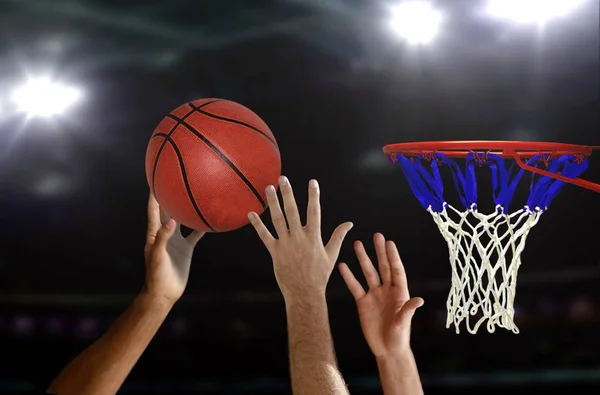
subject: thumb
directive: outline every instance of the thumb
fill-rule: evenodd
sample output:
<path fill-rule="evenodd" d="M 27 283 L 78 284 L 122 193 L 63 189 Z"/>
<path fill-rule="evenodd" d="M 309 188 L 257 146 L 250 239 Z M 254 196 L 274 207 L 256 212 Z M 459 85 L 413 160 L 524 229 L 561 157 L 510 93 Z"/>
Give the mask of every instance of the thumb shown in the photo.
<path fill-rule="evenodd" d="M 423 306 L 424 302 L 422 298 L 418 297 L 414 297 L 405 302 L 400 311 L 398 311 L 395 317 L 396 324 L 410 324 L 411 321 L 416 311 L 419 307 Z"/>
<path fill-rule="evenodd" d="M 173 235 L 176 229 L 176 222 L 172 219 L 168 219 L 161 227 L 158 231 L 155 240 L 154 244 L 155 248 L 165 248 L 169 240 Z"/>
<path fill-rule="evenodd" d="M 325 247 L 326 251 L 330 258 L 337 260 L 342 244 L 347 234 L 353 227 L 353 223 L 347 222 L 338 226 L 334 231 L 329 241 Z"/>

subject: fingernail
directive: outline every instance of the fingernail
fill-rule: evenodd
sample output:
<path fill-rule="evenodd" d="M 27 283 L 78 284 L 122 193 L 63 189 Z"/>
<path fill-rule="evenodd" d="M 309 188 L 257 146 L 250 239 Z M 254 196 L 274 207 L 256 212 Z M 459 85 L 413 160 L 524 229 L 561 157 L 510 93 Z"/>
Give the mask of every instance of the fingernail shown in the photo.
<path fill-rule="evenodd" d="M 175 222 L 171 217 L 170 220 L 169 218 L 165 224 L 166 227 L 169 231 L 175 227 Z"/>
<path fill-rule="evenodd" d="M 255 213 L 253 212 L 249 212 L 247 215 L 249 220 L 253 220 L 255 217 Z"/>
<path fill-rule="evenodd" d="M 312 189 L 316 189 L 318 188 L 318 184 L 317 180 L 312 179 L 309 183 L 309 187 Z"/>
<path fill-rule="evenodd" d="M 267 185 L 266 192 L 267 194 L 271 195 L 275 193 L 275 189 L 273 185 L 269 185 L 268 187 Z"/>
<path fill-rule="evenodd" d="M 282 175 L 279 179 L 279 183 L 282 187 L 283 186 L 288 184 L 288 180 L 287 177 L 283 176 Z"/>

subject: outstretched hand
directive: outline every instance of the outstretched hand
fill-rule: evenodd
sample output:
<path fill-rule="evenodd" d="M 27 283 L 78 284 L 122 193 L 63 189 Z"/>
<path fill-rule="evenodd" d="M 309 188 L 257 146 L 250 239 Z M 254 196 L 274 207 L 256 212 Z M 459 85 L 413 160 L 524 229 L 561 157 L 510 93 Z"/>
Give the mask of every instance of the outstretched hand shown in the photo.
<path fill-rule="evenodd" d="M 165 213 L 161 211 L 158 203 L 151 193 L 148 204 L 148 224 L 145 249 L 146 273 L 145 291 L 154 296 L 164 298 L 169 302 L 174 303 L 181 297 L 187 284 L 194 247 L 206 232 L 193 231 L 187 238 L 182 236 L 179 224 Z"/>
<path fill-rule="evenodd" d="M 345 263 L 341 263 L 339 267 L 345 282 L 356 301 L 363 333 L 374 355 L 380 359 L 410 350 L 410 333 L 411 321 L 416 309 L 423 305 L 423 298 L 410 298 L 405 271 L 396 246 L 392 241 L 386 241 L 382 234 L 378 233 L 373 237 L 379 266 L 380 276 L 366 252 L 362 243 L 358 241 L 354 244 L 355 251 L 369 288 L 367 293 Z"/>
<path fill-rule="evenodd" d="M 285 217 L 280 206 L 276 190 L 273 186 L 268 186 L 266 192 L 271 218 L 277 235 L 277 239 L 272 235 L 256 213 L 249 213 L 249 218 L 258 235 L 270 253 L 273 261 L 274 270 L 277 282 L 285 299 L 309 295 L 324 296 L 327 284 L 338 257 L 342 243 L 347 233 L 352 227 L 352 223 L 347 222 L 338 226 L 333 233 L 327 245 L 323 244 L 321 233 L 321 209 L 319 199 L 319 187 L 316 180 L 311 180 L 309 184 L 309 198 L 306 225 L 302 225 L 298 209 L 292 189 L 288 179 L 282 176 L 279 180 L 280 191 L 283 198 Z"/>

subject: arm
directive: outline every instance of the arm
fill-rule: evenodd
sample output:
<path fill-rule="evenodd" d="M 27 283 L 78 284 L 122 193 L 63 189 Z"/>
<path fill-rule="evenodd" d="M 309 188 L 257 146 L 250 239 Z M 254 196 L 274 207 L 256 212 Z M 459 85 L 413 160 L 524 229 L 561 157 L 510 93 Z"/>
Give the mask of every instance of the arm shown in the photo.
<path fill-rule="evenodd" d="M 103 395 L 116 394 L 124 381 L 158 330 L 176 301 L 181 297 L 187 282 L 193 249 L 204 233 L 194 232 L 186 238 L 182 237 L 177 224 L 165 215 L 163 217 L 164 225 L 161 224 L 161 216 L 159 205 L 151 195 L 148 205 L 148 229 L 145 249 L 146 271 L 146 280 L 144 290 L 101 338 L 90 346 L 67 366 L 52 383 L 47 392 L 59 395 Z"/>
<path fill-rule="evenodd" d="M 423 395 L 423 391 L 416 362 L 411 350 L 406 351 L 390 357 L 377 358 L 377 364 L 384 395 Z"/>
<path fill-rule="evenodd" d="M 274 186 L 269 186 L 266 191 L 271 216 L 278 238 L 274 238 L 255 213 L 250 213 L 249 217 L 259 236 L 271 254 L 275 276 L 286 303 L 292 390 L 295 395 L 347 395 L 348 391 L 337 365 L 330 330 L 325 295 L 325 290 L 345 236 L 352 226 L 349 222 L 337 227 L 327 245 L 323 245 L 321 237 L 319 190 L 317 182 L 312 179 L 309 185 L 309 199 L 306 226 L 302 225 L 292 189 L 287 178 L 281 177 L 279 182 L 285 210 L 284 217 Z"/>
<path fill-rule="evenodd" d="M 90 346 L 67 366 L 54 381 L 50 387 L 48 392 L 60 395 L 112 394 L 116 393 L 168 314 L 172 306 L 170 303 L 147 294 L 141 293 L 103 336 Z"/>
<path fill-rule="evenodd" d="M 416 363 L 410 345 L 410 327 L 412 318 L 415 312 L 425 302 L 420 298 L 410 298 L 404 268 L 396 247 L 393 242 L 385 240 L 382 234 L 375 234 L 374 241 L 381 277 L 376 271 L 361 242 L 356 242 L 354 246 L 356 254 L 370 289 L 366 292 L 345 263 L 340 265 L 340 271 L 349 289 L 356 301 L 362 329 L 371 350 L 376 358 L 384 395 L 424 395 Z"/>
<path fill-rule="evenodd" d="M 303 301 L 299 300 L 291 301 L 286 303 L 287 322 L 288 328 L 290 369 L 293 393 L 297 395 L 308 394 L 348 394 L 347 388 L 337 365 L 330 328 L 326 301 L 324 295 L 310 297 Z"/>

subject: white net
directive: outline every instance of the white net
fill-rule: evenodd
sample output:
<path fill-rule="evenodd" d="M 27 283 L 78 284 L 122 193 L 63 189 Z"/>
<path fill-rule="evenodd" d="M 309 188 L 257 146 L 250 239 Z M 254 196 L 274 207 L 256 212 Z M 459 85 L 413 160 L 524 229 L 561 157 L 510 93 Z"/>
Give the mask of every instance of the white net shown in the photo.
<path fill-rule="evenodd" d="M 518 270 L 521 264 L 520 256 L 525 246 L 527 236 L 532 227 L 536 225 L 543 211 L 538 208 L 532 211 L 527 207 L 510 214 L 505 214 L 499 205 L 494 213 L 486 215 L 479 213 L 474 205 L 470 210 L 460 211 L 447 204 L 441 213 L 429 211 L 448 245 L 450 258 L 452 283 L 447 302 L 448 313 L 446 327 L 454 325 L 458 334 L 460 324 L 464 321 L 468 332 L 475 334 L 483 323 L 487 321 L 487 329 L 491 334 L 497 326 L 519 334 L 518 329 L 514 323 L 514 302 L 516 290 Z"/>

